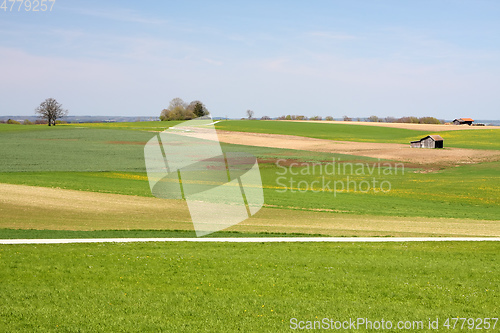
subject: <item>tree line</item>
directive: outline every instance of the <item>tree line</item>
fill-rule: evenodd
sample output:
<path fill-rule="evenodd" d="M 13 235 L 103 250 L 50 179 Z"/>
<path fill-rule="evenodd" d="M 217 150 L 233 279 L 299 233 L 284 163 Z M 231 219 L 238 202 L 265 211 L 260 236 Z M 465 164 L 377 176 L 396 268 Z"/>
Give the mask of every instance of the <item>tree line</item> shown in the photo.
<path fill-rule="evenodd" d="M 376 122 L 399 123 L 404 123 L 427 124 L 444 124 L 445 122 L 444 120 L 440 120 L 434 117 L 430 117 L 430 116 L 423 117 L 407 116 L 399 118 L 391 117 L 380 118 L 376 116 L 369 116 L 368 121 L 372 122 Z"/>
<path fill-rule="evenodd" d="M 28 119 L 22 120 L 24 121 L 18 121 L 13 119 L 10 119 L 6 120 L 0 120 L 0 124 L 4 124 L 27 125 L 47 125 L 48 123 L 48 121 L 44 119 L 38 119 L 33 122 Z M 60 120 L 56 120 L 56 124 L 67 124 L 67 122 L 65 121 Z"/>
<path fill-rule="evenodd" d="M 188 120 L 209 115 L 209 111 L 201 101 L 195 100 L 188 104 L 178 97 L 170 101 L 168 108 L 162 110 L 160 116 L 160 120 L 164 121 L 181 120 Z M 35 124 L 43 123 L 53 127 L 58 123 L 65 123 L 57 120 L 67 115 L 68 111 L 61 106 L 63 105 L 59 103 L 53 98 L 48 98 L 35 109 L 35 113 L 39 115 L 44 120 L 37 120 Z M 442 124 L 446 122 L 430 116 L 423 117 L 407 116 L 399 118 L 390 117 L 380 118 L 377 116 L 373 115 L 363 120 L 371 122 L 402 123 L 429 124 Z M 323 120 L 322 116 L 315 116 L 309 117 L 302 115 L 283 115 L 275 119 L 280 120 Z M 254 119 L 254 111 L 247 109 L 246 114 L 248 120 Z M 6 121 L 0 121 L 0 123 L 17 124 L 21 124 L 17 120 L 10 119 Z M 343 117 L 343 121 L 352 121 L 352 118 L 345 115 Z M 335 119 L 331 116 L 327 116 L 323 118 L 327 121 L 332 121 Z M 260 120 L 273 120 L 267 116 L 262 116 Z M 24 120 L 23 124 L 27 125 L 34 124 L 28 120 Z M 357 121 L 362 121 L 358 116 Z"/>
<path fill-rule="evenodd" d="M 405 123 L 428 124 L 443 124 L 446 122 L 444 120 L 440 120 L 434 117 L 427 116 L 423 117 L 406 116 L 401 118 L 389 117 L 381 118 L 377 116 L 371 116 L 367 118 L 356 118 L 356 121 L 380 122 L 393 123 Z M 319 121 L 324 120 L 328 121 L 332 121 L 335 119 L 331 116 L 327 116 L 324 118 L 321 116 L 315 116 L 309 117 L 302 115 L 283 115 L 274 119 L 278 120 L 312 120 Z M 343 121 L 353 121 L 353 118 L 343 115 Z M 268 116 L 264 116 L 259 119 L 262 120 L 274 120 Z M 247 110 L 247 115 L 248 119 L 255 119 L 249 115 Z"/>

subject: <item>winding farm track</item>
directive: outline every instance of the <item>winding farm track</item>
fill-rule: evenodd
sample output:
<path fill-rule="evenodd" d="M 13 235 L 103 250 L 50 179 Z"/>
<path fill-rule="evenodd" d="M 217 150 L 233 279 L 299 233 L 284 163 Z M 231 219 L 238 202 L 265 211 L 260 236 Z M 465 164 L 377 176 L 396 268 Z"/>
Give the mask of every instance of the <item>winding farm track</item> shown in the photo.
<path fill-rule="evenodd" d="M 330 121 L 322 120 L 324 121 L 306 120 L 290 120 L 290 122 L 302 122 L 321 123 L 334 124 L 371 126 L 382 127 L 398 128 L 407 129 L 437 132 L 441 131 L 460 130 L 467 130 L 498 129 L 498 126 L 476 126 L 458 125 L 430 124 L 399 123 L 374 122 L 342 121 Z M 287 120 L 281 120 L 284 121 L 289 121 Z"/>
<path fill-rule="evenodd" d="M 356 142 L 328 140 L 289 135 L 254 133 L 226 131 L 217 130 L 219 141 L 232 144 L 249 145 L 255 146 L 323 152 L 362 156 L 419 164 L 446 164 L 450 165 L 475 163 L 500 160 L 500 151 L 494 150 L 453 148 L 441 149 L 420 149 L 410 148 L 408 144 Z"/>

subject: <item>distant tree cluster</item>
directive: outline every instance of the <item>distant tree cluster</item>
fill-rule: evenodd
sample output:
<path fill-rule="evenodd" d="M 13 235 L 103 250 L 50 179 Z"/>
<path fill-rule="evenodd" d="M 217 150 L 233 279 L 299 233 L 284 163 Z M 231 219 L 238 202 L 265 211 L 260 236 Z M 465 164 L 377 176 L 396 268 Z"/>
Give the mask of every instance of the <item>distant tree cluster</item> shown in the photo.
<path fill-rule="evenodd" d="M 395 120 L 394 122 L 403 123 L 413 123 L 417 124 L 421 122 L 420 121 L 418 117 L 410 116 L 406 116 L 408 117 L 403 117 Z"/>
<path fill-rule="evenodd" d="M 411 123 L 430 124 L 440 124 L 444 123 L 444 120 L 440 120 L 434 117 L 428 117 L 421 117 L 420 118 L 414 117 L 403 117 L 396 120 L 396 122 L 403 123 Z"/>
<path fill-rule="evenodd" d="M 18 125 L 21 123 L 17 121 L 12 119 L 8 119 L 7 121 L 4 120 L 0 121 L 0 123 L 7 124 L 14 124 Z"/>
<path fill-rule="evenodd" d="M 197 100 L 193 101 L 188 104 L 180 98 L 175 98 L 171 100 L 168 108 L 162 110 L 160 116 L 160 120 L 164 121 L 181 120 L 188 120 L 204 116 L 209 114 L 209 112 L 203 103 Z"/>
<path fill-rule="evenodd" d="M 308 117 L 301 115 L 284 115 L 277 118 L 279 120 L 308 120 Z"/>
<path fill-rule="evenodd" d="M 277 120 L 314 120 L 319 121 L 323 120 L 323 117 L 321 116 L 313 116 L 309 118 L 307 116 L 301 115 L 283 115 L 279 117 L 278 116 Z M 332 116 L 326 116 L 324 119 L 328 121 L 332 121 L 334 120 Z"/>
<path fill-rule="evenodd" d="M 434 117 L 421 117 L 407 116 L 399 118 L 392 117 L 380 118 L 376 116 L 373 115 L 368 118 L 368 121 L 373 122 L 399 123 L 404 123 L 427 124 L 444 124 L 445 120 L 440 120 Z M 358 120 L 359 122 L 359 117 Z"/>
<path fill-rule="evenodd" d="M 363 120 L 371 122 L 401 123 L 406 123 L 429 124 L 444 124 L 445 120 L 440 120 L 434 117 L 419 117 L 421 118 L 411 116 L 398 118 L 393 117 L 389 117 L 381 118 L 377 116 L 373 115 L 365 119 L 359 118 L 354 118 L 359 122 Z M 323 120 L 322 116 L 313 116 L 309 118 L 305 116 L 301 115 L 283 115 L 275 119 L 280 120 Z M 353 118 L 352 118 L 344 114 L 343 119 L 345 121 L 353 121 Z M 324 120 L 328 121 L 332 121 L 335 119 L 331 116 L 326 116 Z M 263 116 L 260 120 L 271 120 L 271 118 L 267 116 Z"/>
<path fill-rule="evenodd" d="M 25 119 L 25 120 L 21 122 L 16 120 L 10 119 L 6 120 L 8 121 L 2 120 L 0 120 L 0 123 L 3 124 L 25 125 L 37 125 L 41 124 L 46 125 L 48 124 L 48 121 L 43 119 L 36 120 L 35 122 L 30 121 L 29 119 Z M 55 124 L 68 124 L 68 122 L 66 121 L 56 120 Z"/>

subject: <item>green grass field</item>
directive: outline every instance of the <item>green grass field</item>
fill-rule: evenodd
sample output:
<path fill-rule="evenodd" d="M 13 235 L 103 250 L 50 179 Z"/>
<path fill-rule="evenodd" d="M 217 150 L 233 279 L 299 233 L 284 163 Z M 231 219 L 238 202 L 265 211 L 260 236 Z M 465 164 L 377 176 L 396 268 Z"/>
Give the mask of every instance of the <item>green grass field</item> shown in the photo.
<path fill-rule="evenodd" d="M 123 130 L 146 131 L 162 131 L 170 127 L 173 127 L 183 122 L 181 121 L 168 121 L 164 122 L 154 121 L 143 121 L 139 122 L 128 122 L 106 123 L 88 123 L 76 124 L 78 123 L 70 124 L 65 124 L 61 127 L 71 126 L 69 127 L 82 127 L 98 129 L 119 129 Z"/>
<path fill-rule="evenodd" d="M 343 175 L 339 177 L 326 176 L 326 183 L 330 182 L 331 191 L 321 189 L 322 175 L 278 175 L 283 171 L 271 163 L 260 163 L 263 182 L 265 202 L 268 206 L 293 209 L 330 209 L 352 214 L 462 218 L 494 220 L 500 216 L 500 181 L 497 175 L 500 168 L 500 161 L 478 165 L 471 165 L 443 170 L 433 173 L 418 173 L 408 169 L 405 174 L 383 176 L 379 181 L 390 181 L 392 191 L 385 193 L 374 193 L 379 187 L 371 188 L 368 193 L 344 189 L 334 193 L 335 181 L 347 183 L 347 176 Z M 110 193 L 152 197 L 146 173 L 112 172 L 8 172 L 0 173 L 0 182 L 5 183 L 58 188 L 105 193 Z M 354 179 L 358 181 L 372 181 L 370 176 L 350 176 L 350 180 Z M 319 188 L 307 188 L 303 183 L 298 187 L 299 182 L 311 183 L 318 180 Z M 299 173 L 307 167 L 292 168 L 292 172 Z M 289 185 L 291 180 L 295 182 L 293 187 Z"/>
<path fill-rule="evenodd" d="M 144 122 L 129 122 L 107 123 L 82 123 L 60 124 L 55 126 L 39 125 L 28 125 L 0 124 L 0 133 L 9 132 L 20 132 L 43 131 L 52 131 L 71 128 L 109 129 L 127 130 L 140 131 L 162 131 L 168 128 L 177 125 L 183 121 L 172 121 L 164 122 L 152 121 L 148 122 Z"/>
<path fill-rule="evenodd" d="M 422 169 L 406 168 L 384 173 L 392 170 L 381 161 L 371 158 L 348 155 L 259 147 L 223 144 L 224 151 L 244 151 L 258 156 L 263 183 L 266 206 L 293 209 L 329 209 L 351 214 L 461 218 L 495 220 L 500 216 L 500 181 L 497 175 L 500 170 L 500 162 L 467 165 L 428 172 Z M 6 183 L 151 197 L 143 157 L 143 146 L 154 134 L 147 131 L 123 130 L 138 123 L 129 123 L 115 129 L 108 128 L 118 124 L 89 124 L 91 128 L 81 128 L 74 126 L 57 126 L 49 130 L 39 130 L 40 126 L 3 125 L 4 130 L 7 126 L 30 128 L 34 131 L 17 130 L 0 132 L 0 182 Z M 377 166 L 374 177 L 368 174 L 354 174 L 348 168 L 346 173 L 334 175 L 303 173 L 308 167 L 299 165 L 290 169 L 283 175 L 285 169 L 277 165 L 278 158 L 285 162 L 330 164 L 333 160 L 355 164 L 360 163 Z M 391 192 L 374 192 L 379 188 L 372 186 L 367 193 L 346 188 L 342 191 L 340 185 L 348 183 L 347 177 L 358 182 L 366 181 L 371 182 L 375 176 L 379 184 L 384 181 L 391 183 Z M 335 183 L 340 181 L 338 191 L 334 191 Z M 316 187 L 304 187 L 316 181 Z M 322 183 L 330 184 L 323 191 Z M 369 126 L 345 125 L 358 128 Z M 150 122 L 143 126 L 151 125 L 159 122 Z M 331 126 L 336 124 L 310 124 Z M 387 128 L 372 127 L 378 130 Z M 243 121 L 235 123 L 253 123 Z M 381 169 L 382 175 L 376 174 Z"/>
<path fill-rule="evenodd" d="M 500 161 L 475 165 L 470 165 L 424 173 L 411 169 L 406 169 L 403 174 L 401 168 L 399 174 L 377 175 L 359 175 L 343 174 L 339 175 L 311 174 L 311 167 L 303 166 L 287 169 L 287 173 L 281 176 L 284 171 L 274 165 L 264 165 L 261 170 L 265 187 L 266 203 L 282 207 L 316 208 L 323 209 L 336 209 L 347 213 L 400 216 L 414 216 L 487 219 L 496 220 L 500 214 L 500 180 L 498 176 L 500 169 Z M 347 191 L 347 181 L 364 182 L 362 190 L 367 190 L 367 182 L 371 184 L 367 193 L 360 191 L 359 186 L 354 191 L 353 186 Z M 383 194 L 380 184 L 385 181 L 385 188 L 390 184 L 391 190 Z M 331 191 L 323 190 L 323 183 L 330 182 Z M 335 194 L 335 182 L 340 182 L 338 187 L 339 191 Z M 317 180 L 315 188 L 307 185 Z M 373 186 L 374 177 L 378 181 L 377 186 Z"/>
<path fill-rule="evenodd" d="M 216 124 L 216 128 L 222 130 L 233 131 L 292 135 L 322 139 L 345 141 L 368 142 L 396 143 L 409 144 L 410 141 L 417 140 L 430 134 L 439 134 L 445 139 L 445 147 L 484 149 L 500 149 L 500 129 L 469 130 L 451 131 L 441 131 L 437 133 L 407 129 L 372 126 L 365 126 L 346 124 L 313 123 L 309 122 L 270 121 L 245 120 L 243 121 L 222 121 Z"/>
<path fill-rule="evenodd" d="M 443 131 L 436 133 L 431 133 L 427 131 L 386 127 L 353 125 L 349 124 L 337 124 L 302 122 L 229 120 L 231 121 L 219 121 L 215 126 L 220 130 L 277 134 L 294 135 L 314 138 L 344 141 L 369 142 L 398 143 L 408 144 L 409 142 L 430 134 L 439 134 L 445 139 L 446 147 L 468 148 L 475 149 L 500 149 L 500 128 L 475 130 Z M 13 132 L 25 132 L 55 130 L 82 128 L 89 129 L 108 129 L 139 132 L 159 132 L 180 123 L 179 121 L 159 122 L 148 122 L 110 123 L 92 123 L 59 125 L 54 128 L 43 125 L 32 125 L 34 126 L 0 124 L 0 133 Z"/>
<path fill-rule="evenodd" d="M 223 332 L 246 331 L 288 331 L 291 317 L 309 321 L 326 317 L 343 320 L 360 317 L 375 320 L 427 320 L 431 318 L 466 317 L 481 318 L 498 316 L 500 272 L 497 263 L 499 247 L 496 243 L 445 243 L 353 244 L 140 244 L 88 244 L 21 246 L 0 246 L 0 299 L 0 330 L 5 331 L 170 331 L 216 331 Z"/>
<path fill-rule="evenodd" d="M 140 171 L 145 172 L 144 153 L 144 144 L 156 135 L 148 131 L 125 130 L 121 128 L 111 129 L 107 127 L 101 128 L 97 126 L 84 127 L 80 126 L 57 126 L 51 130 L 40 130 L 38 126 L 4 125 L 34 129 L 32 131 L 20 130 L 2 132 L 0 128 L 0 172 L 54 171 Z M 342 158 L 346 160 L 356 159 L 365 161 L 376 160 L 363 157 L 337 154 L 321 155 L 311 152 L 235 145 L 224 145 L 224 151 L 243 151 L 251 153 L 261 158 L 273 159 L 278 158 L 299 159 L 303 161 L 315 161 L 323 159 Z"/>
<path fill-rule="evenodd" d="M 145 171 L 143 152 L 143 146 L 153 135 L 152 133 L 135 131 L 69 127 L 57 126 L 51 130 L 15 131 L 0 134 L 0 153 L 3 157 L 0 168 L 3 171 L 99 171 L 114 170 Z M 39 126 L 24 126 L 36 128 Z"/>

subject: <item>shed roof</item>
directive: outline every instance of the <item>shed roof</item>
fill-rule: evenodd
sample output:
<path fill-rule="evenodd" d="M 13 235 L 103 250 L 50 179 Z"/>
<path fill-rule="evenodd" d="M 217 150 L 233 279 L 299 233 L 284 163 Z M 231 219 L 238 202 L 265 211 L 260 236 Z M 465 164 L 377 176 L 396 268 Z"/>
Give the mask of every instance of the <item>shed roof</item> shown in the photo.
<path fill-rule="evenodd" d="M 435 141 L 443 141 L 443 138 L 439 135 L 431 135 L 427 136 L 430 137 Z"/>
<path fill-rule="evenodd" d="M 466 121 L 475 121 L 471 118 L 460 118 L 461 120 Z"/>
<path fill-rule="evenodd" d="M 444 139 L 439 135 L 429 135 L 419 140 L 409 142 L 411 143 L 415 143 L 420 142 L 428 138 L 430 138 L 434 141 L 444 141 Z"/>

